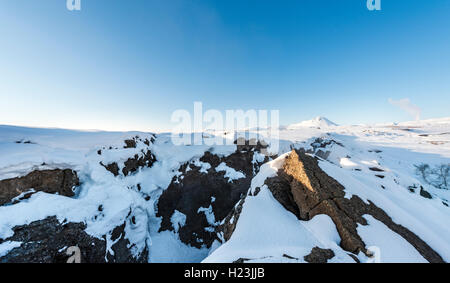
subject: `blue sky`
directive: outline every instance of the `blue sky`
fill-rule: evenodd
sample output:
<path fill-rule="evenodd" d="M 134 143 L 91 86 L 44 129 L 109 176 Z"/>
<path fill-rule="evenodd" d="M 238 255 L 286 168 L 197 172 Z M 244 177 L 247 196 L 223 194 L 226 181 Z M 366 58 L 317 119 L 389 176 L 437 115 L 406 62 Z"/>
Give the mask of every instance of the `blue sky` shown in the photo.
<path fill-rule="evenodd" d="M 158 130 L 171 128 L 170 117 L 175 109 L 193 110 L 193 101 L 202 101 L 205 109 L 279 109 L 281 124 L 289 124 L 321 115 L 341 124 L 412 120 L 406 112 L 388 102 L 389 98 L 398 100 L 406 98 L 422 109 L 422 118 L 450 117 L 450 0 L 382 0 L 382 11 L 367 11 L 366 0 L 284 0 L 278 1 L 256 0 L 82 0 L 82 11 L 67 11 L 65 0 L 1 0 L 0 8 L 0 124 L 111 130 Z"/>

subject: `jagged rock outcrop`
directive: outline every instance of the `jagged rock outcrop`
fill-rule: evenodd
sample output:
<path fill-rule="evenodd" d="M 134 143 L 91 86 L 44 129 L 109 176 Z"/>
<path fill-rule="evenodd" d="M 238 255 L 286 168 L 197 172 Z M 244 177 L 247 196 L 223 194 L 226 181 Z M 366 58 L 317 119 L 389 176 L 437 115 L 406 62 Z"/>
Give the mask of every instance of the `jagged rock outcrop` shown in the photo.
<path fill-rule="evenodd" d="M 15 198 L 24 193 L 31 192 L 24 197 L 29 197 L 34 192 L 42 191 L 48 193 L 57 194 L 69 197 L 74 196 L 74 188 L 80 185 L 79 180 L 76 172 L 69 169 L 58 169 L 54 170 L 37 170 L 30 173 L 26 176 L 3 180 L 0 181 L 0 206 L 10 202 Z"/>
<path fill-rule="evenodd" d="M 361 251 L 370 256 L 365 244 L 358 234 L 357 229 L 358 224 L 367 225 L 367 222 L 362 215 L 371 215 L 408 241 L 426 259 L 431 262 L 443 262 L 442 257 L 416 235 L 404 227 L 393 222 L 391 218 L 386 213 L 371 202 L 367 204 L 355 195 L 349 199 L 345 198 L 345 188 L 335 180 L 329 176 L 320 168 L 316 159 L 299 150 L 293 150 L 290 155 L 286 158 L 284 166 L 279 171 L 276 177 L 268 178 L 265 183 L 271 191 L 274 197 L 288 210 L 294 214 L 301 220 L 307 221 L 320 214 L 328 215 L 333 221 L 341 238 L 341 248 L 357 255 Z"/>
<path fill-rule="evenodd" d="M 176 210 L 186 216 L 186 223 L 177 230 L 182 242 L 198 248 L 204 245 L 209 247 L 216 238 L 216 230 L 222 220 L 228 215 L 235 205 L 246 193 L 254 176 L 258 171 L 260 165 L 267 161 L 268 157 L 258 161 L 254 157 L 268 147 L 259 142 L 253 145 L 249 141 L 244 142 L 240 141 L 235 152 L 227 157 L 223 157 L 207 152 L 198 160 L 203 164 L 207 164 L 207 169 L 193 163 L 184 164 L 179 170 L 182 174 L 174 178 L 169 186 L 162 194 L 159 199 L 157 216 L 162 218 L 160 231 L 174 231 L 171 218 Z M 242 178 L 230 180 L 224 171 L 217 171 L 216 168 L 222 163 L 236 171 L 243 174 Z M 211 223 L 213 217 L 214 223 Z"/>
<path fill-rule="evenodd" d="M 124 263 L 135 262 L 147 262 L 147 258 L 148 254 L 147 249 L 136 258 L 131 255 L 129 247 L 129 241 L 125 239 L 124 234 L 125 225 L 118 226 L 112 232 L 111 240 L 115 242 L 110 249 L 112 251 L 107 251 L 106 238 L 100 239 L 90 236 L 85 232 L 86 226 L 84 223 L 60 223 L 55 216 L 33 222 L 27 225 L 13 227 L 14 235 L 6 240 L 0 240 L 0 243 L 10 241 L 21 242 L 20 247 L 15 248 L 6 255 L 0 258 L 0 263 L 66 263 L 69 258 L 73 254 L 67 253 L 69 247 L 79 247 L 81 263 L 93 263 L 116 262 Z"/>

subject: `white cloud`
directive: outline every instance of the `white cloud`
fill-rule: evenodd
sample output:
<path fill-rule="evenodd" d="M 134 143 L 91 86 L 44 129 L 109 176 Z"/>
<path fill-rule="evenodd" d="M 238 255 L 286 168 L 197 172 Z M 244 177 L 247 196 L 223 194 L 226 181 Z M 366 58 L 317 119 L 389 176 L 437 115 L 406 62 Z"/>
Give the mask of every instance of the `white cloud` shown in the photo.
<path fill-rule="evenodd" d="M 420 120 L 421 112 L 421 108 L 411 103 L 409 99 L 407 98 L 402 99 L 398 100 L 394 100 L 390 98 L 389 97 L 388 101 L 390 104 L 398 107 L 406 112 L 410 115 L 416 120 Z"/>

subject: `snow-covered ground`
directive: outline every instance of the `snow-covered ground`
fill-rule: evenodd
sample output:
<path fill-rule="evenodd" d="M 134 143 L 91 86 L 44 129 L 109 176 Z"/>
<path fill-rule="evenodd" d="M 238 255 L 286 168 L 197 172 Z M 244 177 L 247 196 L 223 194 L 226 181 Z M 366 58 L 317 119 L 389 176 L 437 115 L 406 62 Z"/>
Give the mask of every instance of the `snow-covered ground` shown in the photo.
<path fill-rule="evenodd" d="M 207 150 L 224 157 L 234 152 L 237 146 L 174 146 L 168 134 L 158 134 L 153 144 L 138 143 L 136 148 L 124 148 L 124 140 L 136 137 L 150 140 L 155 136 L 151 133 L 131 132 L 97 132 L 0 126 L 0 180 L 22 176 L 36 169 L 70 168 L 77 171 L 82 185 L 73 198 L 39 192 L 28 199 L 17 204 L 0 207 L 0 238 L 5 239 L 12 235 L 14 227 L 55 215 L 61 220 L 87 223 L 86 233 L 95 237 L 101 237 L 123 222 L 131 208 L 136 219 L 135 227 L 127 227 L 127 237 L 134 245 L 134 253 L 140 252 L 147 244 L 150 248 L 149 262 L 231 262 L 240 258 L 249 258 L 254 262 L 303 262 L 303 258 L 315 246 L 331 249 L 336 255 L 330 262 L 353 262 L 352 258 L 339 247 L 340 238 L 332 221 L 328 216 L 320 215 L 308 222 L 300 221 L 278 203 L 263 184 L 265 179 L 275 174 L 292 147 L 312 149 L 316 138 L 334 142 L 321 150 L 330 152 L 319 163 L 321 168 L 345 187 L 346 197 L 357 195 L 365 201 L 369 200 L 389 214 L 393 221 L 404 226 L 417 235 L 442 256 L 445 261 L 450 262 L 450 188 L 442 182 L 438 189 L 439 178 L 428 171 L 424 175 L 417 171 L 417 166 L 427 164 L 431 169 L 450 164 L 450 118 L 392 124 L 339 126 L 322 117 L 280 129 L 280 147 L 277 159 L 263 165 L 260 172 L 253 180 L 250 190 L 261 187 L 260 194 L 246 201 L 232 238 L 221 246 L 217 245 L 211 250 L 205 248 L 199 249 L 182 244 L 175 232 L 157 232 L 161 221 L 156 215 L 155 206 L 162 191 L 166 189 L 182 164 L 187 162 L 202 163 L 198 160 Z M 357 228 L 364 242 L 381 250 L 381 262 L 420 262 L 425 260 L 410 244 L 376 220 L 367 215 L 369 225 Z M 116 162 L 123 167 L 123 161 L 149 148 L 158 161 L 150 168 L 143 168 L 133 175 L 115 177 L 101 165 Z M 246 176 L 223 163 L 214 170 L 225 171 L 230 183 Z M 0 245 L 0 256 L 18 244 L 6 242 Z M 183 215 L 174 215 L 172 223 L 183 225 Z M 421 195 L 421 187 L 433 197 L 427 199 Z M 101 217 L 96 217 L 99 205 L 104 207 Z M 371 260 L 360 255 L 362 262 Z M 144 200 L 143 195 L 150 196 L 150 201 Z M 200 164 L 207 171 L 209 164 Z M 139 183 L 141 190 L 132 189 Z M 201 211 L 209 214 L 208 207 Z"/>
<path fill-rule="evenodd" d="M 390 215 L 395 223 L 399 223 L 409 229 L 425 241 L 447 261 L 450 261 L 450 210 L 448 206 L 450 198 L 450 187 L 438 188 L 425 181 L 417 171 L 416 165 L 427 164 L 431 167 L 442 165 L 450 166 L 450 118 L 394 124 L 346 126 L 338 126 L 321 117 L 301 123 L 286 127 L 280 133 L 281 145 L 292 144 L 296 147 L 310 148 L 316 137 L 335 141 L 323 150 L 331 152 L 326 159 L 318 163 L 326 173 L 340 182 L 346 189 L 346 198 L 356 194 L 365 201 L 371 201 Z M 266 178 L 274 174 L 285 156 L 282 156 L 276 160 L 263 166 L 260 173 L 253 179 L 252 188 L 262 186 L 261 191 L 256 197 L 247 198 L 233 237 L 208 257 L 205 262 L 227 262 L 240 258 L 248 258 L 252 262 L 301 262 L 314 246 L 333 250 L 337 256 L 333 260 L 342 262 L 348 260 L 345 253 L 335 244 L 340 242 L 335 233 L 323 232 L 308 228 L 312 222 L 321 222 L 316 226 L 326 230 L 331 221 L 325 220 L 326 216 L 306 222 L 299 221 L 276 201 L 263 183 Z M 359 230 L 364 242 L 380 251 L 380 262 L 424 262 L 424 258 L 407 242 L 371 216 L 366 216 L 370 226 L 360 226 Z M 431 200 L 420 195 L 420 185 L 433 196 Z M 360 255 L 360 261 L 365 262 L 374 260 Z M 372 171 L 378 167 L 381 171 Z"/>
<path fill-rule="evenodd" d="M 177 239 L 177 235 L 168 232 L 158 233 L 160 219 L 156 218 L 155 205 L 162 190 L 168 187 L 172 179 L 176 175 L 181 164 L 201 157 L 205 151 L 210 150 L 210 146 L 181 147 L 172 145 L 170 134 L 162 134 L 148 147 L 142 143 L 138 143 L 136 148 L 124 148 L 124 140 L 138 136 L 142 139 L 151 139 L 154 134 L 137 132 L 92 132 L 52 129 L 46 129 L 0 126 L 0 180 L 21 176 L 38 169 L 70 168 L 77 171 L 82 185 L 75 198 L 71 198 L 38 192 L 29 199 L 18 204 L 0 207 L 0 239 L 12 236 L 14 227 L 56 215 L 60 221 L 66 220 L 70 222 L 86 222 L 87 226 L 86 232 L 92 236 L 100 238 L 122 223 L 131 209 L 136 214 L 137 228 L 127 234 L 128 239 L 137 247 L 134 254 L 141 252 L 147 243 L 150 247 L 150 261 L 189 261 L 198 262 L 206 256 L 207 252 L 186 246 Z M 101 165 L 116 162 L 121 166 L 129 158 L 145 149 L 149 148 L 158 160 L 151 168 L 145 168 L 132 175 L 115 177 Z M 216 146 L 211 152 L 220 155 L 228 155 L 236 150 L 236 146 Z M 100 216 L 98 209 L 99 205 L 104 208 Z M 145 201 L 143 196 L 151 196 L 150 201 Z M 132 189 L 139 183 L 141 190 Z M 7 243 L 0 244 L 1 250 Z M 102 150 L 101 156 L 97 151 Z"/>

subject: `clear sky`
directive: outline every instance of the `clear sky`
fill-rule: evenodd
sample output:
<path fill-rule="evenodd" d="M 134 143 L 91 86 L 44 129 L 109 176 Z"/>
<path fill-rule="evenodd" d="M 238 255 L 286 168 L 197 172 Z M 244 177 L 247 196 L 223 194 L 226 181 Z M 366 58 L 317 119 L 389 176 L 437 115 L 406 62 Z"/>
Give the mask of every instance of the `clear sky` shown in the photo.
<path fill-rule="evenodd" d="M 341 124 L 413 120 L 407 112 L 388 102 L 407 98 L 422 110 L 422 119 L 450 116 L 450 0 L 381 0 L 383 11 L 367 11 L 366 0 L 215 0 L 81 0 L 82 11 L 67 11 L 66 0 L 0 0 L 0 124 L 111 130 L 158 130 L 171 128 L 170 117 L 175 109 L 193 110 L 193 101 L 202 101 L 205 109 L 279 109 L 281 124 L 294 123 L 321 115 Z"/>

